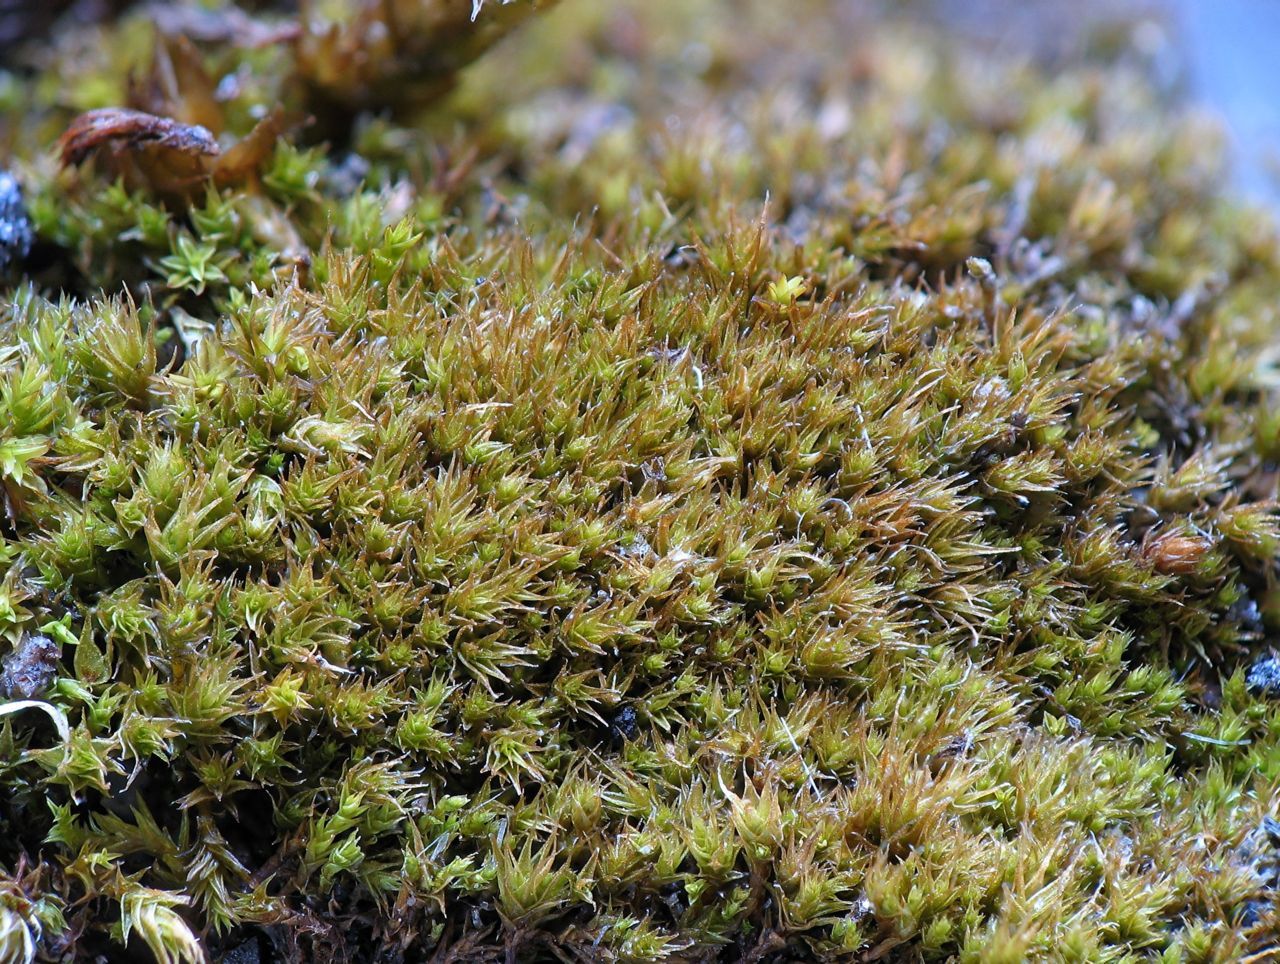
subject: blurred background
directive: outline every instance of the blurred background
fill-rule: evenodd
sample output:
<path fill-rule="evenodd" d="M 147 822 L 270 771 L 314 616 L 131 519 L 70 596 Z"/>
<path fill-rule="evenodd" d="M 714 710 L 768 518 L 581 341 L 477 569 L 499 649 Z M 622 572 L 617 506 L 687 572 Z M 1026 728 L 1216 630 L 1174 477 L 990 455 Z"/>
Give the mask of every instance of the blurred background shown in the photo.
<path fill-rule="evenodd" d="M 1189 62 L 1188 71 L 1193 96 L 1222 113 L 1235 145 L 1235 169 L 1238 186 L 1248 194 L 1267 200 L 1274 207 L 1280 208 L 1280 3 L 1275 0 L 1180 0 L 1174 4 L 1177 24 Z"/>
<path fill-rule="evenodd" d="M 1280 0 L 831 0 L 829 7 L 844 26 L 869 17 L 944 29 L 985 46 L 991 57 L 1018 61 L 1028 58 L 1064 66 L 1101 52 L 1124 50 L 1147 58 L 1146 68 L 1166 84 L 1169 95 L 1218 117 L 1230 141 L 1234 191 L 1280 211 Z M 17 66 L 19 46 L 39 41 L 61 17 L 82 23 L 110 18 L 137 4 L 135 0 L 0 0 L 0 72 Z M 298 0 L 240 0 L 248 10 L 284 12 L 298 9 Z M 344 0 L 347 5 L 377 0 Z M 586 0 L 590 3 L 607 5 L 608 0 Z M 473 0 L 452 0 L 468 6 Z M 564 0 L 568 6 L 583 0 Z"/>
<path fill-rule="evenodd" d="M 914 0 L 906 4 L 880 3 L 882 16 L 903 15 L 962 33 L 988 47 L 992 57 L 1021 58 L 1029 52 L 1049 64 L 1074 62 L 1100 47 L 1129 45 L 1149 58 L 1155 74 L 1167 84 L 1171 95 L 1218 117 L 1230 141 L 1235 191 L 1280 211 L 1280 0 L 966 0 Z"/>

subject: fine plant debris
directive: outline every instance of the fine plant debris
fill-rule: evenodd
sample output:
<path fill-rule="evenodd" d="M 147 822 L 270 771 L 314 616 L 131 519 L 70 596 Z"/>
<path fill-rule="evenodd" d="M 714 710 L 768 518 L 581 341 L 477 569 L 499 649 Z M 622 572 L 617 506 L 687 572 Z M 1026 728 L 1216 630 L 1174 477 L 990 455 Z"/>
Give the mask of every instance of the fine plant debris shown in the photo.
<path fill-rule="evenodd" d="M 1231 196 L 1218 129 L 1180 103 L 1148 24 L 1118 23 L 1065 63 L 978 42 L 908 15 L 919 5 L 815 0 L 314 0 L 51 5 L 4 19 L 0 172 L 0 962 L 322 962 L 1261 962 L 1280 954 L 1280 378 L 1280 248 L 1274 219 Z"/>

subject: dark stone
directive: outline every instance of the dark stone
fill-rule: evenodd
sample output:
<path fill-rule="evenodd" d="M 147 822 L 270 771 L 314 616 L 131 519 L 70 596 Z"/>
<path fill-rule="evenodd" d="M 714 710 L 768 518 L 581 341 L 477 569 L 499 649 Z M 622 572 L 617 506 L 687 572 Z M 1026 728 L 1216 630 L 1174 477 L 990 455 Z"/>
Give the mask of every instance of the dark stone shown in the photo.
<path fill-rule="evenodd" d="M 673 919 L 680 920 L 688 910 L 687 891 L 681 882 L 674 882 L 664 887 L 660 892 L 661 898 L 672 913 Z"/>
<path fill-rule="evenodd" d="M 34 240 L 34 232 L 26 210 L 20 185 L 10 172 L 0 169 L 0 272 L 21 263 L 27 258 Z"/>
<path fill-rule="evenodd" d="M 256 938 L 248 940 L 229 950 L 222 959 L 223 964 L 262 964 L 261 948 Z"/>
<path fill-rule="evenodd" d="M 1271 909 L 1272 905 L 1269 901 L 1250 899 L 1243 904 L 1243 908 L 1238 919 L 1239 925 L 1244 928 L 1249 928 L 1259 923 L 1265 913 Z"/>
<path fill-rule="evenodd" d="M 1252 634 L 1260 633 L 1264 627 L 1262 616 L 1257 602 L 1251 598 L 1246 596 L 1233 604 L 1228 611 L 1229 618 L 1239 624 L 1241 628 Z"/>
<path fill-rule="evenodd" d="M 1250 668 L 1246 677 L 1246 684 L 1249 691 L 1255 695 L 1266 696 L 1280 696 L 1280 658 L 1271 653 L 1259 657 Z"/>
<path fill-rule="evenodd" d="M 24 637 L 16 648 L 0 665 L 0 697 L 17 700 L 38 698 L 48 689 L 55 679 L 61 654 L 60 646 L 45 636 L 33 634 Z"/>
<path fill-rule="evenodd" d="M 634 709 L 630 707 L 624 707 L 615 714 L 610 724 L 610 734 L 614 742 L 619 745 L 634 738 L 638 734 L 637 717 Z"/>
<path fill-rule="evenodd" d="M 281 964 L 285 961 L 294 959 L 285 949 L 287 941 L 282 930 L 274 926 L 260 927 L 250 926 L 238 929 L 219 938 L 210 938 L 210 960 L 223 964 Z"/>

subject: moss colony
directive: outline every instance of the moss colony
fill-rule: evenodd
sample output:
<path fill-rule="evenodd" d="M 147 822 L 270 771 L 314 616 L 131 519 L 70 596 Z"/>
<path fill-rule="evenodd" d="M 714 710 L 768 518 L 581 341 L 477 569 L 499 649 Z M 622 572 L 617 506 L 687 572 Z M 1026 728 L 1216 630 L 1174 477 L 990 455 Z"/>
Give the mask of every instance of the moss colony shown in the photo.
<path fill-rule="evenodd" d="M 1277 466 L 1280 461 L 1280 256 L 1273 227 L 1225 199 L 1212 133 L 1173 114 L 1140 53 L 1123 43 L 1061 72 L 988 60 L 953 37 L 905 30 L 817 0 L 565 2 L 460 76 L 455 73 L 536 6 L 430 0 L 357 5 L 130 8 L 97 25 L 73 19 L 5 54 L 4 290 L 0 298 L 0 959 L 7 961 L 1269 961 L 1278 927 L 1280 710 Z"/>

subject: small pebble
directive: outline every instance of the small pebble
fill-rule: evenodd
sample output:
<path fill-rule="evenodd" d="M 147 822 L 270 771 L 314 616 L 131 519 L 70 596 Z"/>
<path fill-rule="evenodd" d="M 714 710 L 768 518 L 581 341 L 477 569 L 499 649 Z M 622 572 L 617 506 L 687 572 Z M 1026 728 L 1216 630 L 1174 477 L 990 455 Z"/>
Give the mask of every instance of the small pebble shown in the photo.
<path fill-rule="evenodd" d="M 35 634 L 24 637 L 17 647 L 0 665 L 0 698 L 20 700 L 38 698 L 50 687 L 56 677 L 61 651 L 60 646 L 47 637 Z"/>
<path fill-rule="evenodd" d="M 10 172 L 0 169 L 0 271 L 22 262 L 28 254 L 34 239 L 34 232 L 26 210 L 20 185 Z"/>
<path fill-rule="evenodd" d="M 1250 668 L 1246 677 L 1246 684 L 1249 691 L 1255 695 L 1266 696 L 1280 696 L 1280 659 L 1273 655 L 1265 655 L 1258 658 Z"/>
<path fill-rule="evenodd" d="M 222 959 L 224 964 L 261 964 L 262 956 L 259 942 L 255 937 L 247 940 L 228 951 Z"/>
<path fill-rule="evenodd" d="M 630 707 L 623 707 L 614 717 L 610 725 L 610 731 L 614 742 L 619 745 L 634 738 L 638 734 L 637 717 L 635 710 Z"/>

